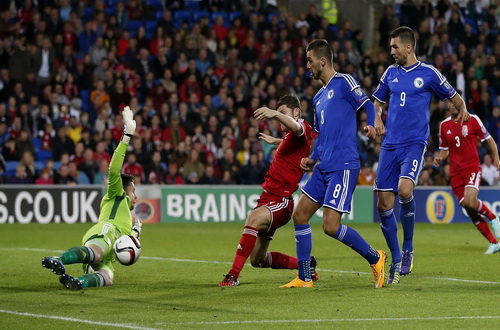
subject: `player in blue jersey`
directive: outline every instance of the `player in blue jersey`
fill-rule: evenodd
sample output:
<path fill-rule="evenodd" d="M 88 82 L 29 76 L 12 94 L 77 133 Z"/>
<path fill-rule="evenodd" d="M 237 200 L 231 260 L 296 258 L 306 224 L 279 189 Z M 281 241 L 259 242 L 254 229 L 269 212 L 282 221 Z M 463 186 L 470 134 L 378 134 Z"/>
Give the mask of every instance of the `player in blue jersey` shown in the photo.
<path fill-rule="evenodd" d="M 338 240 L 353 249 L 367 260 L 371 266 L 375 279 L 376 289 L 383 286 L 385 277 L 384 272 L 386 257 L 385 251 L 374 249 L 353 229 L 341 224 L 342 214 L 350 212 L 351 201 L 360 169 L 360 163 L 356 143 L 356 112 L 362 108 L 366 110 L 368 117 L 368 124 L 364 128 L 367 136 L 373 138 L 377 135 L 374 123 L 377 116 L 374 106 L 351 75 L 336 72 L 333 66 L 333 53 L 327 41 L 322 38 L 311 42 L 306 49 L 307 67 L 315 80 L 320 80 L 323 86 L 314 97 L 315 115 L 314 129 L 319 133 L 311 156 L 302 159 L 301 166 L 304 170 L 309 170 L 317 163 L 311 177 L 302 189 L 303 193 L 293 214 L 298 262 L 299 276 L 283 287 L 313 287 L 310 269 L 310 257 L 312 246 L 309 218 L 323 205 L 323 229 L 326 234 Z M 380 119 L 378 124 L 383 125 Z M 379 127 L 380 132 L 384 129 Z"/>
<path fill-rule="evenodd" d="M 435 67 L 418 61 L 415 54 L 416 41 L 412 28 L 400 27 L 390 33 L 390 49 L 396 63 L 388 67 L 380 80 L 379 85 L 373 95 L 377 111 L 381 115 L 383 103 L 389 102 L 385 130 L 377 130 L 378 134 L 386 134 L 382 145 L 374 188 L 377 193 L 377 206 L 381 221 L 381 228 L 393 257 L 389 274 L 388 283 L 398 283 L 400 275 L 410 274 L 413 266 L 413 239 L 415 215 L 415 202 L 413 198 L 413 191 L 418 179 L 424 160 L 429 132 L 430 104 L 434 92 L 442 99 L 449 99 L 459 111 L 459 121 L 467 121 L 470 117 L 462 98 Z M 401 205 L 400 215 L 405 239 L 400 250 L 397 234 L 397 222 L 392 208 L 397 194 Z"/>

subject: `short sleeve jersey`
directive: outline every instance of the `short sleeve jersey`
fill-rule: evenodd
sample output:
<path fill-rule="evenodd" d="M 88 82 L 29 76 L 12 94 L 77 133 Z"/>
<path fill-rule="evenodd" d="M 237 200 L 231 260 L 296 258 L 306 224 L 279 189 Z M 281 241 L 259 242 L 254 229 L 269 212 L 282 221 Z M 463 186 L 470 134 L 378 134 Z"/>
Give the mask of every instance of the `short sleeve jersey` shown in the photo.
<path fill-rule="evenodd" d="M 390 65 L 382 76 L 373 97 L 382 103 L 389 102 L 388 114 L 386 121 L 386 133 L 382 146 L 389 149 L 403 146 L 417 142 L 427 143 L 429 135 L 430 108 L 433 92 L 435 92 L 442 100 L 454 97 L 456 93 L 455 89 L 449 84 L 444 76 L 434 67 L 434 66 L 418 62 L 407 68 L 396 65 Z"/>
<path fill-rule="evenodd" d="M 349 169 L 360 169 L 358 150 L 356 146 L 356 134 L 357 128 L 356 113 L 369 99 L 360 87 L 357 81 L 350 75 L 336 72 L 328 83 L 319 90 L 312 100 L 315 107 L 315 117 L 314 128 L 318 135 L 315 146 L 319 161 L 318 168 L 323 171 L 328 172 Z"/>
<path fill-rule="evenodd" d="M 283 139 L 278 148 L 262 185 L 263 189 L 275 195 L 286 197 L 290 196 L 298 189 L 298 184 L 304 173 L 300 166 L 301 159 L 307 157 L 310 152 L 312 127 L 304 120 L 300 118 L 299 123 L 303 129 L 303 133 L 299 136 L 295 135 L 289 131 L 284 134 Z"/>
<path fill-rule="evenodd" d="M 456 122 L 450 117 L 449 117 L 440 123 L 439 138 L 440 144 L 438 148 L 449 151 L 450 174 L 453 175 L 461 172 L 461 170 L 473 167 L 480 167 L 480 162 L 476 146 L 478 136 L 483 141 L 491 137 L 480 119 L 477 115 L 472 115 L 469 121 L 462 124 Z"/>

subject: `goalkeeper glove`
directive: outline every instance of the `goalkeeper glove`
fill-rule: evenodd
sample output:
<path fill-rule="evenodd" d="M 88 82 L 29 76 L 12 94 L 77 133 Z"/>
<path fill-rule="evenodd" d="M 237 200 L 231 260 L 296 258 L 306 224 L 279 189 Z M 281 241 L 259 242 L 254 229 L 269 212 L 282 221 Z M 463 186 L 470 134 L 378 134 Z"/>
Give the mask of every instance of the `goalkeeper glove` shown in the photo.
<path fill-rule="evenodd" d="M 129 107 L 130 106 L 125 106 L 122 112 L 124 124 L 124 133 L 122 137 L 122 141 L 128 144 L 129 144 L 130 140 L 130 138 L 134 135 L 136 127 L 136 123 L 133 119 L 133 113 Z"/>
<path fill-rule="evenodd" d="M 142 224 L 139 219 L 138 220 L 136 217 L 135 222 L 132 228 L 132 231 L 135 237 L 139 239 L 140 237 L 141 232 L 142 228 Z M 134 233 L 135 231 L 135 235 Z"/>

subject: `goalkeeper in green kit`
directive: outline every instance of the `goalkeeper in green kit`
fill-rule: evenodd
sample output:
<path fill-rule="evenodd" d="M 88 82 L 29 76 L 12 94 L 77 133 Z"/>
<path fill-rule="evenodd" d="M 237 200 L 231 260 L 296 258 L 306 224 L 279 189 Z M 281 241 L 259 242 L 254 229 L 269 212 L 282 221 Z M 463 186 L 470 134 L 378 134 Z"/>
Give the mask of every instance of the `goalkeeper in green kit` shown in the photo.
<path fill-rule="evenodd" d="M 107 192 L 100 203 L 100 213 L 98 223 L 91 227 L 83 237 L 83 246 L 76 246 L 55 257 L 46 257 L 42 259 L 42 266 L 51 270 L 55 274 L 60 276 L 60 282 L 67 288 L 73 290 L 81 290 L 87 287 L 111 286 L 113 281 L 114 243 L 121 235 L 133 235 L 139 238 L 142 224 L 137 218 L 133 225 L 131 212 L 137 199 L 132 175 L 121 175 L 121 170 L 129 142 L 136 129 L 136 123 L 133 119 L 133 114 L 128 106 L 123 109 L 124 131 L 121 141 L 114 152 L 109 167 Z M 76 278 L 67 274 L 64 265 L 82 263 L 86 274 Z"/>

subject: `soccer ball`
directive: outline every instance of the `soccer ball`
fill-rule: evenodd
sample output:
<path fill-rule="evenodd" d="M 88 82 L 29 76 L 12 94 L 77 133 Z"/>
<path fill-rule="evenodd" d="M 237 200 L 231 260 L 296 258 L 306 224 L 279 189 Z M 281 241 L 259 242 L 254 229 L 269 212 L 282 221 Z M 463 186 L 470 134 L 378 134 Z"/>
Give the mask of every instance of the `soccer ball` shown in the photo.
<path fill-rule="evenodd" d="M 117 239 L 114 245 L 114 253 L 115 257 L 121 264 L 126 265 L 131 265 L 135 263 L 139 258 L 141 250 L 141 245 L 138 239 L 131 235 L 123 235 Z"/>

